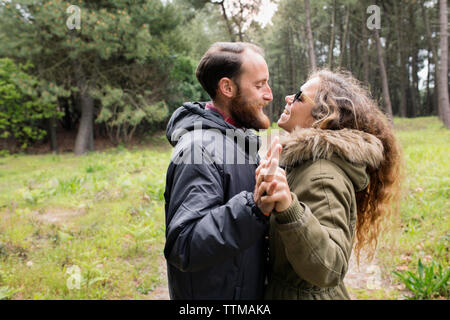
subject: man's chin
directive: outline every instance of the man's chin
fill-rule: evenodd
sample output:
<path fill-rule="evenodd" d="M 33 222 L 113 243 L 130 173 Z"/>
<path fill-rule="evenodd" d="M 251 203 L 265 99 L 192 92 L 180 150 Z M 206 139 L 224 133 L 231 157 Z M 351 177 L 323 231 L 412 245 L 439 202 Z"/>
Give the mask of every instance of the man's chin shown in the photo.
<path fill-rule="evenodd" d="M 265 116 L 258 119 L 257 123 L 255 123 L 252 127 L 252 129 L 258 130 L 262 130 L 267 129 L 270 127 L 270 121 L 268 117 L 266 116 Z"/>
<path fill-rule="evenodd" d="M 268 117 L 265 117 L 267 118 L 263 121 L 262 126 L 261 130 L 262 129 L 268 129 L 270 126 L 270 121 Z"/>

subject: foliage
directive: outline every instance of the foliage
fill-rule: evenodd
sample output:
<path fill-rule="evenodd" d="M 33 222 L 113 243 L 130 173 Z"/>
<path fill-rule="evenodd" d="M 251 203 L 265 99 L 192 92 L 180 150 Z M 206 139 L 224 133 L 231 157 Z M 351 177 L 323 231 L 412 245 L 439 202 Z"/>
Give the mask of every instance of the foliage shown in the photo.
<path fill-rule="evenodd" d="M 97 123 L 105 124 L 111 137 L 116 142 L 128 142 L 138 126 L 145 127 L 167 120 L 168 116 L 167 109 L 173 110 L 186 100 L 199 97 L 201 90 L 193 73 L 193 63 L 186 55 L 184 42 L 180 40 L 176 32 L 182 20 L 180 11 L 169 1 L 142 0 L 130 2 L 129 0 L 88 2 L 79 0 L 70 3 L 60 0 L 47 1 L 42 4 L 35 1 L 21 0 L 23 1 L 0 2 L 0 56 L 7 56 L 17 61 L 23 62 L 30 61 L 34 67 L 30 68 L 29 72 L 40 80 L 67 91 L 66 97 L 75 102 L 73 110 L 67 107 L 66 111 L 80 115 L 83 102 L 81 95 L 94 95 L 99 98 L 95 104 L 100 108 L 93 115 L 101 115 Z M 65 22 L 71 19 L 71 13 L 65 12 L 70 4 L 80 7 L 80 29 L 69 30 Z"/>
<path fill-rule="evenodd" d="M 101 90 L 93 91 L 91 95 L 101 101 L 102 107 L 99 115 L 96 120 L 97 123 L 104 123 L 106 127 L 108 136 L 116 145 L 122 142 L 126 144 L 131 140 L 136 129 L 141 123 L 146 122 L 150 125 L 161 122 L 168 117 L 168 109 L 164 101 L 153 103 L 149 103 L 151 92 L 145 92 L 144 95 L 139 94 L 137 95 L 132 94 L 119 88 L 112 88 L 107 85 Z"/>
<path fill-rule="evenodd" d="M 413 117 L 429 115 L 436 115 L 437 109 L 436 82 L 434 49 L 439 43 L 438 6 L 439 1 L 380 1 L 376 4 L 380 10 L 381 29 L 379 31 L 383 48 L 391 102 L 394 114 L 404 117 Z M 382 102 L 381 78 L 373 32 L 366 25 L 367 20 L 371 15 L 366 10 L 374 2 L 347 0 L 310 0 L 311 12 L 311 23 L 316 61 L 319 68 L 344 69 L 351 71 L 356 77 L 368 86 L 375 99 Z M 252 28 L 247 31 L 248 40 L 261 44 L 264 49 L 270 73 L 270 84 L 275 97 L 270 107 L 269 115 L 274 121 L 283 110 L 285 96 L 294 92 L 306 79 L 310 71 L 308 57 L 304 3 L 304 0 L 280 0 L 276 11 L 272 19 L 272 23 L 261 29 Z"/>
<path fill-rule="evenodd" d="M 12 298 L 16 291 L 12 289 L 7 286 L 2 286 L 4 287 L 0 287 L 0 300 L 6 300 Z"/>
<path fill-rule="evenodd" d="M 444 268 L 441 264 L 434 261 L 429 265 L 423 265 L 419 258 L 417 268 L 417 272 L 406 271 L 402 273 L 400 272 L 393 272 L 405 285 L 408 289 L 414 293 L 414 299 L 429 299 L 441 296 L 449 297 L 450 291 L 449 283 L 450 273 L 450 268 Z"/>
<path fill-rule="evenodd" d="M 172 91 L 171 89 L 172 97 L 170 101 L 172 101 L 171 105 L 178 107 L 186 101 L 204 101 L 209 100 L 208 94 L 206 93 L 197 80 L 195 76 L 196 64 L 191 58 L 184 56 L 177 56 L 174 60 L 174 65 L 171 71 L 170 77 L 173 81 Z M 174 112 L 174 107 L 170 111 Z"/>
<path fill-rule="evenodd" d="M 51 83 L 46 83 L 46 81 L 40 81 L 26 72 L 32 65 L 18 66 L 10 59 L 4 58 L 0 60 L 0 138 L 7 138 L 12 137 L 20 143 L 22 149 L 25 149 L 28 145 L 34 141 L 42 139 L 47 132 L 39 126 L 42 120 L 62 116 L 55 103 L 57 95 L 64 95 L 65 91 Z"/>
<path fill-rule="evenodd" d="M 285 95 L 294 92 L 309 75 L 308 48 L 305 29 L 306 19 L 303 0 L 218 1 L 214 0 L 137 0 L 67 1 L 59 0 L 39 2 L 32 0 L 0 1 L 0 57 L 9 57 L 19 64 L 31 63 L 26 71 L 36 82 L 37 99 L 42 99 L 50 109 L 59 104 L 73 122 L 69 127 L 74 129 L 82 111 L 82 94 L 96 96 L 94 117 L 100 116 L 95 123 L 102 128 L 95 133 L 106 131 L 115 143 L 126 143 L 134 135 L 163 125 L 171 113 L 185 101 L 210 99 L 195 79 L 195 68 L 201 57 L 211 44 L 218 41 L 243 40 L 262 45 L 270 71 L 270 83 L 274 98 L 268 109 L 271 119 L 275 121 L 283 109 Z M 439 0 L 419 1 L 403 0 L 377 3 L 381 16 L 381 28 L 379 32 L 382 44 L 393 111 L 397 115 L 412 117 L 437 114 L 436 66 L 439 61 L 438 52 L 440 33 L 438 26 Z M 369 87 L 375 99 L 381 100 L 380 70 L 372 32 L 366 25 L 370 1 L 340 0 L 310 0 L 311 23 L 317 67 L 343 68 L 349 70 Z M 72 15 L 66 11 L 70 4 L 80 7 L 81 28 L 70 30 L 65 23 Z M 277 6 L 271 22 L 263 27 L 256 18 L 271 5 Z M 44 126 L 44 118 L 32 120 L 35 128 Z M 41 137 L 40 133 L 33 131 L 32 136 Z M 37 102 L 39 108 L 49 109 Z"/>

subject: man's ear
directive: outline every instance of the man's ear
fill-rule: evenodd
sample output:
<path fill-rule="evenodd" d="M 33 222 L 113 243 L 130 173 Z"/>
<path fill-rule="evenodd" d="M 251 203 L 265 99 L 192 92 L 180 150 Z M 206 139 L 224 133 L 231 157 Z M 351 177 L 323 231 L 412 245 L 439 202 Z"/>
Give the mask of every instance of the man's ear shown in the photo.
<path fill-rule="evenodd" d="M 229 98 L 233 98 L 235 96 L 237 89 L 235 83 L 230 78 L 224 77 L 220 79 L 218 85 L 218 91 L 224 96 Z"/>

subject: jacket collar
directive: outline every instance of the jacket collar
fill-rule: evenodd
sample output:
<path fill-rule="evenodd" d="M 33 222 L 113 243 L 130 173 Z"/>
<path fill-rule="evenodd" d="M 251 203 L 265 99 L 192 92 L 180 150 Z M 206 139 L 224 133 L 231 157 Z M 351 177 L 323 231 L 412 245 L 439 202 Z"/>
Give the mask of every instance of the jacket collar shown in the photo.
<path fill-rule="evenodd" d="M 287 167 L 294 167 L 301 164 L 306 161 L 311 160 L 325 159 L 333 161 L 336 164 L 349 176 L 357 190 L 361 190 L 368 186 L 368 176 L 366 172 L 366 167 L 378 168 L 383 159 L 383 146 L 380 140 L 375 136 L 362 131 L 349 129 L 335 130 L 326 130 L 310 128 L 297 128 L 287 136 L 280 137 L 281 142 L 283 149 L 280 160 L 280 164 Z"/>

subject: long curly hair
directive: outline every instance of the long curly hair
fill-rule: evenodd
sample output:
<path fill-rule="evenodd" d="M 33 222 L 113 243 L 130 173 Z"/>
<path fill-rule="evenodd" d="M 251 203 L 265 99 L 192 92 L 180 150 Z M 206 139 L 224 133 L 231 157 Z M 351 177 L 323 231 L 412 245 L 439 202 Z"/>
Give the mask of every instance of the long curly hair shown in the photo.
<path fill-rule="evenodd" d="M 400 146 L 394 134 L 393 126 L 390 119 L 381 111 L 376 101 L 371 96 L 367 88 L 347 71 L 341 71 L 333 72 L 327 69 L 321 69 L 310 74 L 309 79 L 318 77 L 320 81 L 318 89 L 314 99 L 316 104 L 311 111 L 314 119 L 313 127 L 322 129 L 335 130 L 346 128 L 360 130 L 375 136 L 383 143 L 384 159 L 378 168 L 367 167 L 367 172 L 370 177 L 369 186 L 364 190 L 356 193 L 357 209 L 356 239 L 355 250 L 358 266 L 362 247 L 368 247 L 365 251 L 368 255 L 369 259 L 373 258 L 378 242 L 378 236 L 382 228 L 382 224 L 392 214 L 398 214 L 400 195 L 400 187 L 403 174 L 403 164 Z"/>

